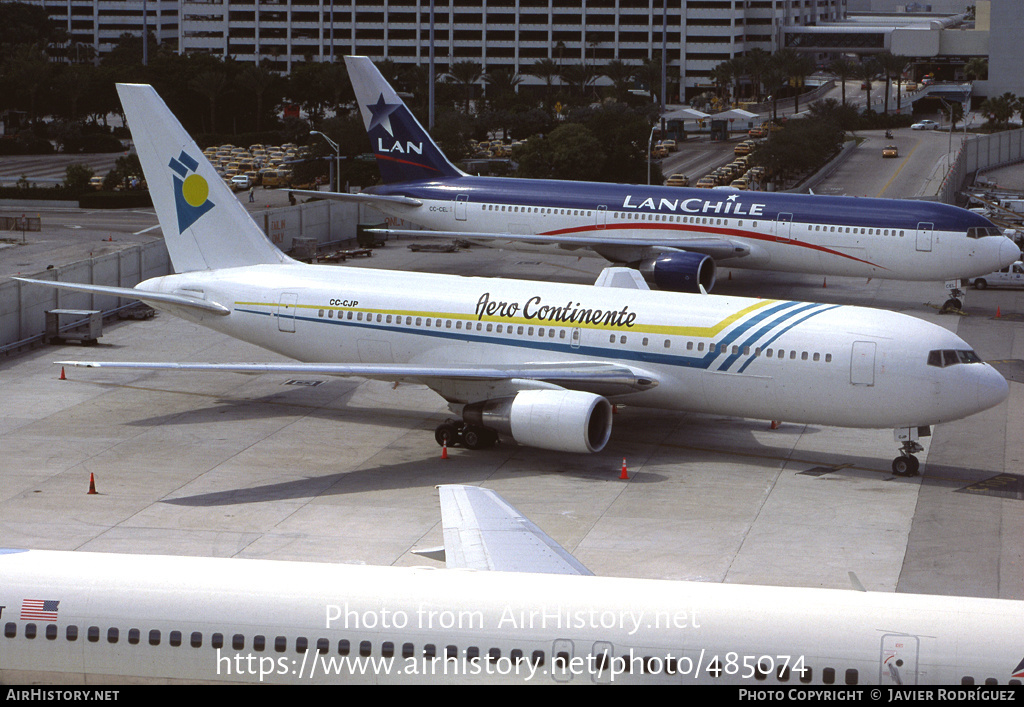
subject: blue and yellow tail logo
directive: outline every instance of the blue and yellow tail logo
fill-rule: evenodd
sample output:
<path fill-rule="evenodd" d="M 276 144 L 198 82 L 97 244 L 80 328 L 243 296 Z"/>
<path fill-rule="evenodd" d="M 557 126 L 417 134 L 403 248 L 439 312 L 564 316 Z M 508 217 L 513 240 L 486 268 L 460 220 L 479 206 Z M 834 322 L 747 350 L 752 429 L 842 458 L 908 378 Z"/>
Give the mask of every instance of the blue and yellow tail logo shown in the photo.
<path fill-rule="evenodd" d="M 168 166 L 179 176 L 173 177 L 175 202 L 179 231 L 182 232 L 188 228 L 213 207 L 214 203 L 208 200 L 209 186 L 206 180 L 195 172 L 199 164 L 197 160 L 182 151 L 177 159 L 172 158 Z"/>

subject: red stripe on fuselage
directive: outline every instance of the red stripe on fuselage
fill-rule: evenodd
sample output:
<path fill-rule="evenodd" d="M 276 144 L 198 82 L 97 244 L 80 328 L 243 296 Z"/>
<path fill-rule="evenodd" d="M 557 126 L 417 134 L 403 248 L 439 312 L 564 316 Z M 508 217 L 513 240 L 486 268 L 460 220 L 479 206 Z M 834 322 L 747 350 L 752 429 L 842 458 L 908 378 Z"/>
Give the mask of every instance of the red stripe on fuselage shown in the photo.
<path fill-rule="evenodd" d="M 434 171 L 440 174 L 444 173 L 439 169 L 430 165 L 423 164 L 397 158 L 387 155 L 379 153 L 374 153 L 377 160 L 386 160 L 400 164 L 413 166 Z"/>
<path fill-rule="evenodd" d="M 793 245 L 841 257 L 882 269 L 889 269 L 874 263 L 822 246 L 791 239 L 742 230 L 717 228 L 695 225 L 685 229 L 690 232 L 694 231 L 717 235 L 731 235 L 766 242 Z M 613 231 L 645 229 L 650 230 L 666 230 L 677 231 L 681 230 L 678 225 L 655 223 L 640 223 L 629 226 L 607 226 L 599 227 L 592 225 L 562 229 L 542 233 L 537 235 L 552 236 L 575 234 L 597 231 Z M 681 242 L 679 247 L 685 250 L 685 242 Z M 638 242 L 637 246 L 642 246 L 643 242 Z"/>

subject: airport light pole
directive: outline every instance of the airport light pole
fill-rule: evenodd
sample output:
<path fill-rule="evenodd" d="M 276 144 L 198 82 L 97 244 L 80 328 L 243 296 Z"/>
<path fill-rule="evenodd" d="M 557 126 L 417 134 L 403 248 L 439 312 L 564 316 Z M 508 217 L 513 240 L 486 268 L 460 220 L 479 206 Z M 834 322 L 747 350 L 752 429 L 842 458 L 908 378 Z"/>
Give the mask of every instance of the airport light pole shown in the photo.
<path fill-rule="evenodd" d="M 651 185 L 651 166 L 653 143 L 653 134 L 657 127 L 655 125 L 651 130 L 649 138 L 647 156 L 647 184 Z"/>
<path fill-rule="evenodd" d="M 336 155 L 334 174 L 332 181 L 335 182 L 335 191 L 340 193 L 340 162 L 341 158 L 339 145 L 326 135 L 319 131 L 313 130 L 308 133 L 311 135 L 319 135 L 325 139 L 335 151 Z"/>

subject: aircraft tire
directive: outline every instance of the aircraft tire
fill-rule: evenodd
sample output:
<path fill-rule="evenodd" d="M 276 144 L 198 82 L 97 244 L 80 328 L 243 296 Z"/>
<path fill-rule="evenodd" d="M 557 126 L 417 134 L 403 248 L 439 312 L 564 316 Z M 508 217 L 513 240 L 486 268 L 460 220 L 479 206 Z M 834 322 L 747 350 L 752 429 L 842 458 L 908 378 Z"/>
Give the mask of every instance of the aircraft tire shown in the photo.
<path fill-rule="evenodd" d="M 497 435 L 490 430 L 483 428 L 472 426 L 467 426 L 462 433 L 462 440 L 467 449 L 476 450 L 488 448 L 494 445 L 497 440 Z"/>
<path fill-rule="evenodd" d="M 912 455 L 905 456 L 901 455 L 893 460 L 892 467 L 893 474 L 897 476 L 910 477 L 918 475 L 919 471 L 919 460 Z"/>
<path fill-rule="evenodd" d="M 446 422 L 438 426 L 435 430 L 435 439 L 439 446 L 445 446 L 446 442 L 448 447 L 456 447 L 460 440 L 458 432 L 458 428 L 454 423 Z"/>

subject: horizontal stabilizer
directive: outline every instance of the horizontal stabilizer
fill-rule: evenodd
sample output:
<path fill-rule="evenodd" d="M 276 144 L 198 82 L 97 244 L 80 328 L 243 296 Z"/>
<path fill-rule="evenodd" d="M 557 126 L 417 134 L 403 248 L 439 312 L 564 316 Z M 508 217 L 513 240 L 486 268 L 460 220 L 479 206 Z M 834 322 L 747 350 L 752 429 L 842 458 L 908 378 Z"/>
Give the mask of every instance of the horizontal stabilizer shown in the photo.
<path fill-rule="evenodd" d="M 449 568 L 557 574 L 592 575 L 587 568 L 537 526 L 493 491 L 479 487 L 455 485 L 439 485 L 446 564 Z"/>
<path fill-rule="evenodd" d="M 306 190 L 291 189 L 287 191 L 294 195 L 338 201 L 362 203 L 370 205 L 378 204 L 401 205 L 412 207 L 422 206 L 422 201 L 408 197 L 396 195 L 378 195 L 367 193 L 352 193 Z"/>
<path fill-rule="evenodd" d="M 188 296 L 153 292 L 131 288 L 50 281 L 44 281 L 19 277 L 12 278 L 28 283 L 95 294 L 118 296 L 123 298 L 148 302 L 181 306 L 223 316 L 230 313 L 231 309 L 217 303 Z"/>

